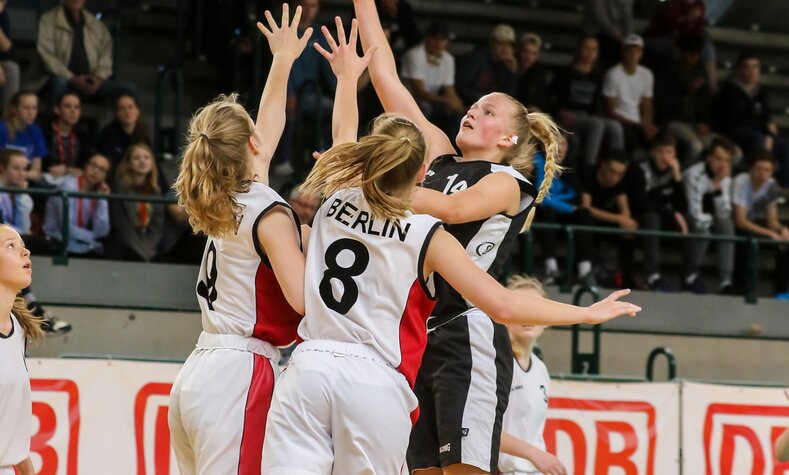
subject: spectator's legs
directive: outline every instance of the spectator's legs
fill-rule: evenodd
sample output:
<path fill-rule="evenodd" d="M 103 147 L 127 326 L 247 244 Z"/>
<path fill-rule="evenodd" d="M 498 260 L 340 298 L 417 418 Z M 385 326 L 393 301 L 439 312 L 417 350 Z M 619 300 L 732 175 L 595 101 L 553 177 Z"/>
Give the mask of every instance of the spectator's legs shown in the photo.
<path fill-rule="evenodd" d="M 684 271 L 685 283 L 689 285 L 698 277 L 700 267 L 709 245 L 709 241 L 705 240 L 688 240 L 685 244 L 685 262 Z M 687 220 L 690 232 L 696 234 L 711 234 L 708 228 L 699 226 L 694 223 L 692 219 Z"/>
<path fill-rule="evenodd" d="M 608 146 L 609 150 L 623 150 L 625 147 L 625 139 L 622 124 L 615 120 L 606 118 L 602 118 L 605 124 L 605 130 L 608 141 Z"/>
<path fill-rule="evenodd" d="M 734 267 L 734 263 L 735 243 L 731 242 L 718 241 L 716 244 L 716 250 L 719 279 L 719 283 L 721 287 L 732 284 L 732 278 Z M 735 235 L 735 230 L 734 225 L 730 215 L 723 218 L 716 218 L 713 224 L 713 230 L 716 234 L 725 235 Z"/>
<path fill-rule="evenodd" d="M 669 132 L 675 136 L 681 144 L 680 150 L 680 154 L 681 163 L 686 167 L 694 162 L 699 158 L 703 151 L 704 145 L 702 141 L 696 133 L 691 124 L 674 121 L 668 125 Z"/>
<path fill-rule="evenodd" d="M 2 108 L 4 111 L 11 98 L 19 89 L 20 85 L 20 69 L 18 64 L 13 61 L 0 61 L 0 67 L 2 67 L 6 80 L 3 86 L 2 99 Z"/>
<path fill-rule="evenodd" d="M 579 134 L 584 142 L 583 147 L 583 162 L 585 167 L 594 167 L 596 163 L 605 132 L 605 126 L 602 119 L 583 113 L 577 113 L 572 127 L 573 131 Z"/>
<path fill-rule="evenodd" d="M 778 169 L 775 174 L 776 178 L 781 186 L 786 188 L 789 187 L 789 143 L 781 137 L 775 137 L 774 139 L 773 154 L 778 163 Z"/>
<path fill-rule="evenodd" d="M 554 276 L 559 273 L 558 264 L 556 257 L 556 244 L 558 236 L 556 231 L 552 229 L 545 229 L 543 230 L 535 231 L 535 237 L 540 246 L 545 263 L 545 272 L 548 277 Z M 546 207 L 538 207 L 537 212 L 536 221 L 543 223 L 557 223 L 558 219 L 557 214 L 554 210 Z"/>
<path fill-rule="evenodd" d="M 776 261 L 774 271 L 774 294 L 780 294 L 785 293 L 789 291 L 789 248 L 784 246 L 780 246 L 776 248 Z"/>
<path fill-rule="evenodd" d="M 659 242 L 658 238 L 652 237 L 643 237 L 644 261 L 645 276 L 647 277 L 647 283 L 651 284 L 653 280 L 657 280 L 660 276 L 659 269 Z M 657 213 L 651 212 L 647 212 L 638 216 L 639 228 L 648 231 L 655 231 L 660 229 L 661 218 Z"/>
<path fill-rule="evenodd" d="M 578 277 L 583 278 L 591 272 L 592 244 L 593 235 L 589 233 L 575 233 L 578 268 Z M 589 226 L 595 225 L 593 219 L 589 211 L 583 208 L 577 208 L 570 217 L 573 223 L 578 225 Z"/>

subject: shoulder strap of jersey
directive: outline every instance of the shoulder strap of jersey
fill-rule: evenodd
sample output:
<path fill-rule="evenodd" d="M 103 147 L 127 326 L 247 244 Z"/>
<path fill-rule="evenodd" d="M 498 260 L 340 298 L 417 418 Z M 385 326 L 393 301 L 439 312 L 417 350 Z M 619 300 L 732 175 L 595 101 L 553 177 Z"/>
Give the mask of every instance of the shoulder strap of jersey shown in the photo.
<path fill-rule="evenodd" d="M 536 187 L 525 177 L 519 172 L 509 165 L 491 164 L 491 172 L 503 172 L 515 178 L 519 186 L 521 193 L 526 194 L 534 198 L 536 198 L 538 191 Z"/>

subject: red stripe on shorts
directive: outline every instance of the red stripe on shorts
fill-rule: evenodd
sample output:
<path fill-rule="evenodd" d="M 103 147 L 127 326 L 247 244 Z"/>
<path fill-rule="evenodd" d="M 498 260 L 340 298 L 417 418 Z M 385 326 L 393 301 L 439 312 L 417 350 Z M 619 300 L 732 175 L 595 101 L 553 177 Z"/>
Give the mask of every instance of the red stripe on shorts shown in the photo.
<path fill-rule="evenodd" d="M 261 471 L 262 451 L 265 434 L 266 420 L 272 398 L 274 383 L 274 376 L 272 367 L 268 359 L 258 354 L 253 354 L 253 371 L 245 407 L 245 412 L 242 437 L 239 456 L 238 475 L 260 475 Z"/>

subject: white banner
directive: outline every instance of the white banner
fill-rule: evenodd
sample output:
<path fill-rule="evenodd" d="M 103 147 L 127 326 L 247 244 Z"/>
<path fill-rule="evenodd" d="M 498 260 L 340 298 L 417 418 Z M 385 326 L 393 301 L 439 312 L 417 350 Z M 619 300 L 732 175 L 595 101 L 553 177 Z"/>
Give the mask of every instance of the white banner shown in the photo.
<path fill-rule="evenodd" d="M 170 389 L 181 365 L 175 364 L 99 360 L 27 359 L 33 393 L 33 416 L 31 456 L 38 475 L 79 475 L 108 474 L 165 475 L 178 473 L 174 457 L 171 453 L 167 423 L 167 407 Z"/>
<path fill-rule="evenodd" d="M 549 409 L 544 436 L 548 450 L 556 455 L 566 466 L 570 475 L 679 475 L 679 430 L 678 423 L 679 401 L 678 385 L 674 383 L 605 383 L 553 381 L 549 398 Z"/>
<path fill-rule="evenodd" d="M 683 474 L 716 475 L 780 475 L 789 474 L 789 463 L 777 464 L 774 452 L 775 439 L 789 426 L 789 397 L 786 390 L 778 388 L 756 388 L 684 383 L 682 391 L 682 415 L 684 459 Z"/>

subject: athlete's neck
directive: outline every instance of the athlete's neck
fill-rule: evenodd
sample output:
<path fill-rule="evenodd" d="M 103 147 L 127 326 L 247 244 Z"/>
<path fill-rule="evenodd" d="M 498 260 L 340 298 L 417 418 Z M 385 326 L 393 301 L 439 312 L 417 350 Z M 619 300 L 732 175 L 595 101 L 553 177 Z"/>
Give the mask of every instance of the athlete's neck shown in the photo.
<path fill-rule="evenodd" d="M 518 354 L 517 359 L 521 367 L 525 369 L 529 369 L 531 362 L 531 355 L 533 350 L 536 343 L 536 340 L 532 338 L 526 338 L 524 339 L 518 339 L 512 341 L 518 346 Z"/>
<path fill-rule="evenodd" d="M 10 316 L 17 293 L 17 292 L 9 289 L 4 286 L 0 286 L 0 333 L 1 333 L 7 336 L 10 332 L 12 327 L 11 322 L 11 316 Z"/>
<path fill-rule="evenodd" d="M 492 149 L 486 148 L 467 148 L 465 149 L 461 149 L 461 161 L 485 161 L 493 163 L 502 163 L 504 158 L 502 152 L 497 148 Z"/>
<path fill-rule="evenodd" d="M 247 179 L 268 185 L 269 181 L 269 162 L 261 163 L 262 160 L 248 152 L 247 160 L 249 160 L 251 164 Z"/>

